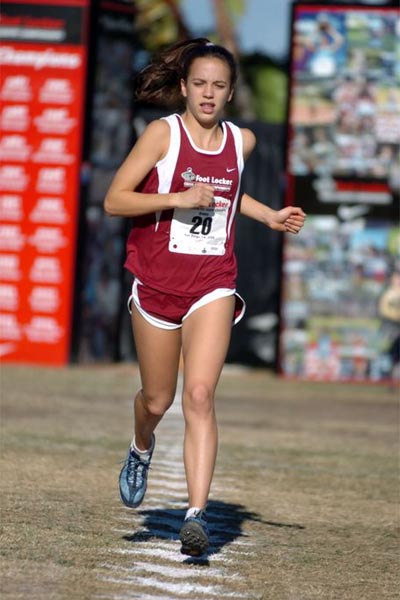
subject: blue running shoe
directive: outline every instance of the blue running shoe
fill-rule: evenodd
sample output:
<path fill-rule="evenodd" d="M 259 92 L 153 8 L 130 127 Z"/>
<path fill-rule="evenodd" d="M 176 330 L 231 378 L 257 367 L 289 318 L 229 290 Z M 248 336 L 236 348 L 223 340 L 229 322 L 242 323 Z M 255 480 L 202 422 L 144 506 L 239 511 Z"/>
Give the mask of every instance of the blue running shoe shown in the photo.
<path fill-rule="evenodd" d="M 126 506 L 130 508 L 135 508 L 139 506 L 143 500 L 147 486 L 147 482 L 148 470 L 150 466 L 151 459 L 155 444 L 155 437 L 153 433 L 151 446 L 148 454 L 144 456 L 136 452 L 130 447 L 128 453 L 119 477 L 119 487 L 121 499 Z"/>
<path fill-rule="evenodd" d="M 196 514 L 185 519 L 179 535 L 182 545 L 180 553 L 195 557 L 199 557 L 205 553 L 209 546 L 209 533 L 206 519 L 204 511 L 198 511 Z"/>

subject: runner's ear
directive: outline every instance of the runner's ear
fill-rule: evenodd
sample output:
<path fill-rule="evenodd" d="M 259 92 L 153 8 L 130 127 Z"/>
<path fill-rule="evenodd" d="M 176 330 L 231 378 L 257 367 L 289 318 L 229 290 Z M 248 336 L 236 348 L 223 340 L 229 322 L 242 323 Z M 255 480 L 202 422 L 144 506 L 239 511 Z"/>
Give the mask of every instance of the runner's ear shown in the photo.
<path fill-rule="evenodd" d="M 181 93 L 184 98 L 188 97 L 187 96 L 186 83 L 184 79 L 181 79 L 180 81 Z"/>

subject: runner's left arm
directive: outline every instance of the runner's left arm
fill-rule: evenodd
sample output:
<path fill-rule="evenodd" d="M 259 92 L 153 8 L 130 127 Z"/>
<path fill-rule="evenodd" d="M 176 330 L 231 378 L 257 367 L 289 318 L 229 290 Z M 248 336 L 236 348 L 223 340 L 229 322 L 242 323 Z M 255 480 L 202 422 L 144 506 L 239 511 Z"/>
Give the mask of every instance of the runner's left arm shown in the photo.
<path fill-rule="evenodd" d="M 247 194 L 243 194 L 240 200 L 239 209 L 240 213 L 267 226 L 276 231 L 285 232 L 296 234 L 300 231 L 304 224 L 306 215 L 300 207 L 292 206 L 288 206 L 280 210 L 275 210 L 267 206 L 256 200 Z"/>
<path fill-rule="evenodd" d="M 253 198 L 245 192 L 241 197 L 239 204 L 239 213 L 253 219 L 277 231 L 296 234 L 300 231 L 304 224 L 306 215 L 300 207 L 292 206 L 288 206 L 280 210 L 275 210 L 260 202 Z M 255 146 L 256 140 L 254 133 L 248 129 L 242 129 L 244 161 L 248 158 Z"/>

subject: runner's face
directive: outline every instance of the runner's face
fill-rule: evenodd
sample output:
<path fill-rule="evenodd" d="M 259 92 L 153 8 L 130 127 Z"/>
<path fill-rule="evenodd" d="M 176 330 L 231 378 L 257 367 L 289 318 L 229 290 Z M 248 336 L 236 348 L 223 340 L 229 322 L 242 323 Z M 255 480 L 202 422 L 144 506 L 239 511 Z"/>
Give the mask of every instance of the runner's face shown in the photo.
<path fill-rule="evenodd" d="M 226 103 L 231 99 L 233 92 L 230 81 L 231 75 L 229 66 L 223 60 L 213 57 L 202 57 L 194 60 L 189 70 L 187 81 L 181 80 L 181 88 L 182 94 L 186 99 L 187 109 L 195 115 L 200 121 L 209 122 L 217 121 L 220 117 Z"/>

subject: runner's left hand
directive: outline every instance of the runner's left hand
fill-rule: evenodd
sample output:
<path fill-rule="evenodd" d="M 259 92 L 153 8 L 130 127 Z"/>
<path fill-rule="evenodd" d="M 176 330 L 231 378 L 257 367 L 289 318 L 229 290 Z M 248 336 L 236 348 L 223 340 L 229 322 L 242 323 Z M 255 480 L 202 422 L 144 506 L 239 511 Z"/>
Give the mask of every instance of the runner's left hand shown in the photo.
<path fill-rule="evenodd" d="M 269 225 L 273 230 L 297 234 L 302 228 L 305 222 L 306 215 L 300 207 L 289 206 L 277 211 L 276 210 L 270 220 Z"/>

